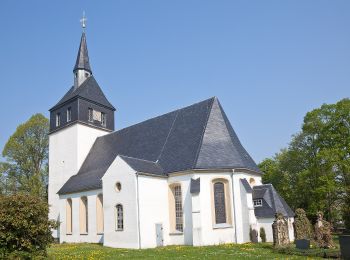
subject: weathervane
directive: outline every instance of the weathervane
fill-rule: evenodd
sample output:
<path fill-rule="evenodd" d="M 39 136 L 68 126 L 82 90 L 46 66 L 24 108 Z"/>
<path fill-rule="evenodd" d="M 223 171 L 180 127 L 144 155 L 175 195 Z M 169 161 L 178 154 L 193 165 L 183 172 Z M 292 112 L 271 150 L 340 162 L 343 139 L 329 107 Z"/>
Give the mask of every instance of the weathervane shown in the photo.
<path fill-rule="evenodd" d="M 85 11 L 83 11 L 83 16 L 81 20 L 80 18 L 80 22 L 83 29 L 83 31 L 85 31 L 87 18 L 85 16 Z"/>

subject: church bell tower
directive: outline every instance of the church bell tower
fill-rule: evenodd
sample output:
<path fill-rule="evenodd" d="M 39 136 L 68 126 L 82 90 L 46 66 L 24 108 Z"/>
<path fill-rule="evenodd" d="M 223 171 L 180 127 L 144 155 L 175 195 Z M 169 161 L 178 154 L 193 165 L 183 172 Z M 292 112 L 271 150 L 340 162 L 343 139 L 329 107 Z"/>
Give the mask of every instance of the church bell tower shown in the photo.
<path fill-rule="evenodd" d="M 86 33 L 85 35 L 86 20 L 85 15 L 81 20 L 83 29 L 77 57 L 75 65 L 73 69 L 74 79 L 74 84 L 62 98 L 50 110 L 49 156 L 49 175 L 48 196 L 50 208 L 49 218 L 60 221 L 59 210 L 59 200 L 58 191 L 68 179 L 77 173 L 91 148 L 97 137 L 107 134 L 114 131 L 114 113 L 115 109 L 112 104 L 108 101 L 93 75 L 90 64 L 87 46 Z M 53 232 L 54 237 L 59 238 L 58 230 Z"/>

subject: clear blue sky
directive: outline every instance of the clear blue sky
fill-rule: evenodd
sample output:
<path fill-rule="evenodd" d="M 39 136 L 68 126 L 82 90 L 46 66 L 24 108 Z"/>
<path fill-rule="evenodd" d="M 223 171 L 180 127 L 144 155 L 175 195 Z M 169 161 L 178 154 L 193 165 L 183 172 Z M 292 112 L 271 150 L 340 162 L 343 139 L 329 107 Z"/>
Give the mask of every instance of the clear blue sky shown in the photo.
<path fill-rule="evenodd" d="M 214 96 L 218 97 L 241 141 L 256 162 L 273 155 L 288 144 L 292 135 L 299 130 L 306 112 L 325 103 L 332 103 L 350 95 L 350 0 L 271 1 L 267 0 L 245 1 L 168 0 L 78 1 L 23 1 L 6 0 L 0 2 L 0 86 L 1 90 L 0 111 L 0 149 L 15 130 L 17 125 L 27 120 L 32 114 L 40 112 L 48 116 L 48 109 L 60 99 L 73 83 L 72 71 L 76 57 L 81 31 L 79 20 L 84 9 L 87 16 L 87 38 L 91 65 L 94 75 L 108 98 L 116 108 L 116 130 L 149 118 Z"/>

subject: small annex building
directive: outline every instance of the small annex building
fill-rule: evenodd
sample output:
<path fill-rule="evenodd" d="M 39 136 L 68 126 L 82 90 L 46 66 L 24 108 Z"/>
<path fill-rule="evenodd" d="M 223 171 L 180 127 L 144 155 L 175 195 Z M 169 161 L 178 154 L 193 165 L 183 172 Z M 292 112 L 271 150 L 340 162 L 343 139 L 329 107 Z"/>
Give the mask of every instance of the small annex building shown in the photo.
<path fill-rule="evenodd" d="M 272 223 L 276 212 L 281 212 L 288 218 L 290 239 L 294 241 L 293 228 L 293 212 L 283 199 L 278 194 L 271 184 L 261 184 L 262 173 L 254 161 L 241 144 L 218 99 L 214 97 L 114 132 L 114 118 L 115 108 L 107 99 L 94 77 L 90 66 L 85 33 L 83 33 L 74 70 L 74 84 L 57 104 L 50 109 L 49 162 L 49 198 L 50 210 L 49 217 L 60 222 L 59 228 L 53 231 L 54 236 L 61 242 L 79 242 L 102 243 L 106 246 L 121 248 L 148 248 L 169 245 L 192 245 L 197 246 L 227 243 L 242 243 L 250 241 L 250 229 L 256 230 L 258 235 L 261 226 L 265 229 L 268 241 L 272 241 Z"/>

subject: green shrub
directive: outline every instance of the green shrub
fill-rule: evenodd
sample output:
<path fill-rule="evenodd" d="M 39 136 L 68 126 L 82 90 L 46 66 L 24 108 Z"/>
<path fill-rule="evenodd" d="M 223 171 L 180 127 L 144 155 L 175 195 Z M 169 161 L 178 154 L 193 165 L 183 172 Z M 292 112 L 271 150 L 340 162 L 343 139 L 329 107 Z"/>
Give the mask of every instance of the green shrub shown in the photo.
<path fill-rule="evenodd" d="M 252 231 L 253 233 L 252 227 L 250 227 L 249 238 L 250 238 L 250 242 L 253 242 L 253 236 Z"/>
<path fill-rule="evenodd" d="M 55 222 L 48 220 L 48 215 L 49 207 L 47 203 L 36 197 L 20 194 L 17 194 L 8 196 L 0 195 L 0 245 L 2 257 L 11 259 L 29 259 L 33 256 L 46 256 L 46 247 L 53 242 L 53 238 L 51 234 L 51 229 L 57 226 Z"/>
<path fill-rule="evenodd" d="M 291 244 L 287 246 L 274 248 L 273 250 L 278 253 L 290 255 L 295 255 L 309 257 L 313 257 L 332 258 L 340 258 L 340 253 L 339 249 L 327 249 L 315 248 L 304 250 L 295 248 L 295 246 Z"/>
<path fill-rule="evenodd" d="M 260 229 L 260 237 L 262 242 L 265 243 L 266 241 L 266 235 L 265 230 L 262 226 Z"/>
<path fill-rule="evenodd" d="M 350 233 L 350 195 L 346 195 L 348 196 L 345 196 L 345 201 L 342 212 L 343 214 L 343 219 L 345 223 L 345 227 L 348 233 L 349 231 Z M 349 189 L 348 194 L 350 194 L 350 188 L 347 189 Z"/>

